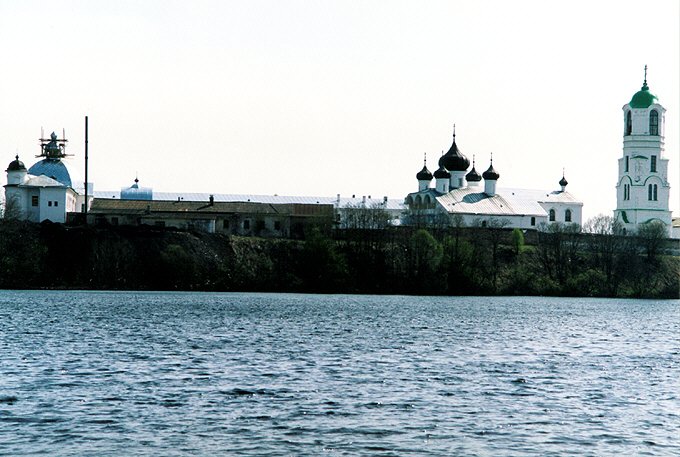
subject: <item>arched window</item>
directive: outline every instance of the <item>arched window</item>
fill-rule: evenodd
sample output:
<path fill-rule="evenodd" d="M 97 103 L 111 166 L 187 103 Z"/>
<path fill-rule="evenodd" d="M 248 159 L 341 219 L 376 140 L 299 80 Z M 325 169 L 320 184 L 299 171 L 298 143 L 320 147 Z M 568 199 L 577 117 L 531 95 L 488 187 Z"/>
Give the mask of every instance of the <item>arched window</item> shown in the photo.
<path fill-rule="evenodd" d="M 570 209 L 566 209 L 565 212 L 565 222 L 571 222 L 572 220 L 572 213 Z"/>
<path fill-rule="evenodd" d="M 555 211 L 554 209 L 550 209 L 549 212 L 549 221 L 554 222 L 555 220 Z"/>
<path fill-rule="evenodd" d="M 420 208 L 422 205 L 422 200 L 420 195 L 418 195 L 415 200 L 415 206 L 416 208 Z"/>
<path fill-rule="evenodd" d="M 631 135 L 632 131 L 632 120 L 631 111 L 627 111 L 626 116 L 625 136 Z"/>
<path fill-rule="evenodd" d="M 536 222 L 535 216 L 534 218 L 532 215 L 530 222 L 531 226 L 535 226 Z"/>
<path fill-rule="evenodd" d="M 652 135 L 658 135 L 659 133 L 659 126 L 658 113 L 655 109 L 650 112 L 649 123 L 649 134 Z"/>
<path fill-rule="evenodd" d="M 656 184 L 649 184 L 648 187 L 648 200 L 651 201 L 657 201 L 658 199 L 658 185 Z"/>

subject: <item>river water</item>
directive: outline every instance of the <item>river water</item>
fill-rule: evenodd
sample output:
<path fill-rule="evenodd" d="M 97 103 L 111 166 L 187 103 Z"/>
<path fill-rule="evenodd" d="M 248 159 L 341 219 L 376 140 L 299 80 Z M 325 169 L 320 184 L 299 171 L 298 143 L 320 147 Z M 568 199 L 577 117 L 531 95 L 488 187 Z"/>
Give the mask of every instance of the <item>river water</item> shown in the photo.
<path fill-rule="evenodd" d="M 495 456 L 680 455 L 680 301 L 603 300 L 564 298 L 499 298 L 249 294 L 4 291 L 0 293 L 0 455 L 119 456 L 241 455 L 302 456 L 333 455 L 421 456 L 482 455 Z"/>

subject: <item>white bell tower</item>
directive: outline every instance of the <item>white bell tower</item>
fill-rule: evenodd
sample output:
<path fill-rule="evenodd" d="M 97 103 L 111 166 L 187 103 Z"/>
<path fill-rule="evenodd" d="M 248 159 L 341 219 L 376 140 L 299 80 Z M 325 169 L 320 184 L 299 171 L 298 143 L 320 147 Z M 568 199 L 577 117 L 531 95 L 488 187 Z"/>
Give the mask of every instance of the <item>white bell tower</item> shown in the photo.
<path fill-rule="evenodd" d="M 641 90 L 634 94 L 630 102 L 623 106 L 623 156 L 618 161 L 617 206 L 613 216 L 622 223 L 628 233 L 636 231 L 639 225 L 653 221 L 660 221 L 668 227 L 668 237 L 671 232 L 671 213 L 669 209 L 670 186 L 667 177 L 668 161 L 664 156 L 664 136 L 665 110 L 658 102 L 657 97 L 650 92 L 647 83 L 647 69 L 645 65 L 645 78 Z"/>

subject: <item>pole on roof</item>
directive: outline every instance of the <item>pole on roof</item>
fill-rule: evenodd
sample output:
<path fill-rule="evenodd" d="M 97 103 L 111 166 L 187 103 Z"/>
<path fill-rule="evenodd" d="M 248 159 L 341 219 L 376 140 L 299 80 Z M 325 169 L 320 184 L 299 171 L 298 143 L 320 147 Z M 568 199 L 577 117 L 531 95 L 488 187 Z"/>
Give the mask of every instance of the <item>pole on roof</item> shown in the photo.
<path fill-rule="evenodd" d="M 84 183 L 85 189 L 84 198 L 85 196 L 84 206 L 85 224 L 87 225 L 88 200 L 88 116 L 85 116 L 85 150 L 84 148 L 85 154 L 85 181 Z"/>

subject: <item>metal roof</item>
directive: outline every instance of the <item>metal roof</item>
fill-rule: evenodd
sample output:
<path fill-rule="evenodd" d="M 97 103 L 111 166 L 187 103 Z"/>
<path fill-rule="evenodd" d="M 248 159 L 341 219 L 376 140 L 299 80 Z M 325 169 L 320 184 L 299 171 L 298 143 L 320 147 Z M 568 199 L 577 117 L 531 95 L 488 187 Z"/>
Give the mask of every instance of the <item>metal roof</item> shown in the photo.
<path fill-rule="evenodd" d="M 21 185 L 27 186 L 42 187 L 66 187 L 65 185 L 58 181 L 44 175 L 36 176 L 28 175 L 28 180 Z"/>
<path fill-rule="evenodd" d="M 329 215 L 332 211 L 331 205 L 272 204 L 253 202 L 225 202 L 191 201 L 130 200 L 95 198 L 92 203 L 90 213 L 142 214 L 147 213 L 172 213 L 176 214 L 219 213 L 276 214 L 299 216 L 308 216 Z"/>
<path fill-rule="evenodd" d="M 441 195 L 436 198 L 444 208 L 450 213 L 495 215 L 502 216 L 515 216 L 519 215 L 542 216 L 548 214 L 539 203 L 567 203 L 582 207 L 582 202 L 578 200 L 570 193 L 558 191 L 546 191 L 527 189 L 521 189 L 499 188 L 495 196 L 489 196 L 484 193 L 484 187 L 468 187 L 455 189 L 446 194 Z"/>
<path fill-rule="evenodd" d="M 209 201 L 211 194 L 216 202 L 246 202 L 280 204 L 330 204 L 340 208 L 350 205 L 354 206 L 365 205 L 366 207 L 379 206 L 383 206 L 387 210 L 400 211 L 404 209 L 403 199 L 389 199 L 385 202 L 384 198 L 344 197 L 292 196 L 240 194 L 218 194 L 182 192 L 157 192 L 153 191 L 153 200 L 174 201 L 178 200 L 183 201 Z M 120 191 L 95 191 L 94 194 L 95 198 L 121 199 Z"/>
<path fill-rule="evenodd" d="M 59 159 L 48 159 L 50 158 L 41 160 L 30 167 L 28 171 L 29 175 L 39 176 L 43 175 L 56 180 L 64 185 L 72 188 L 80 192 L 84 190 L 84 184 L 77 172 L 74 171 L 72 166 Z"/>

